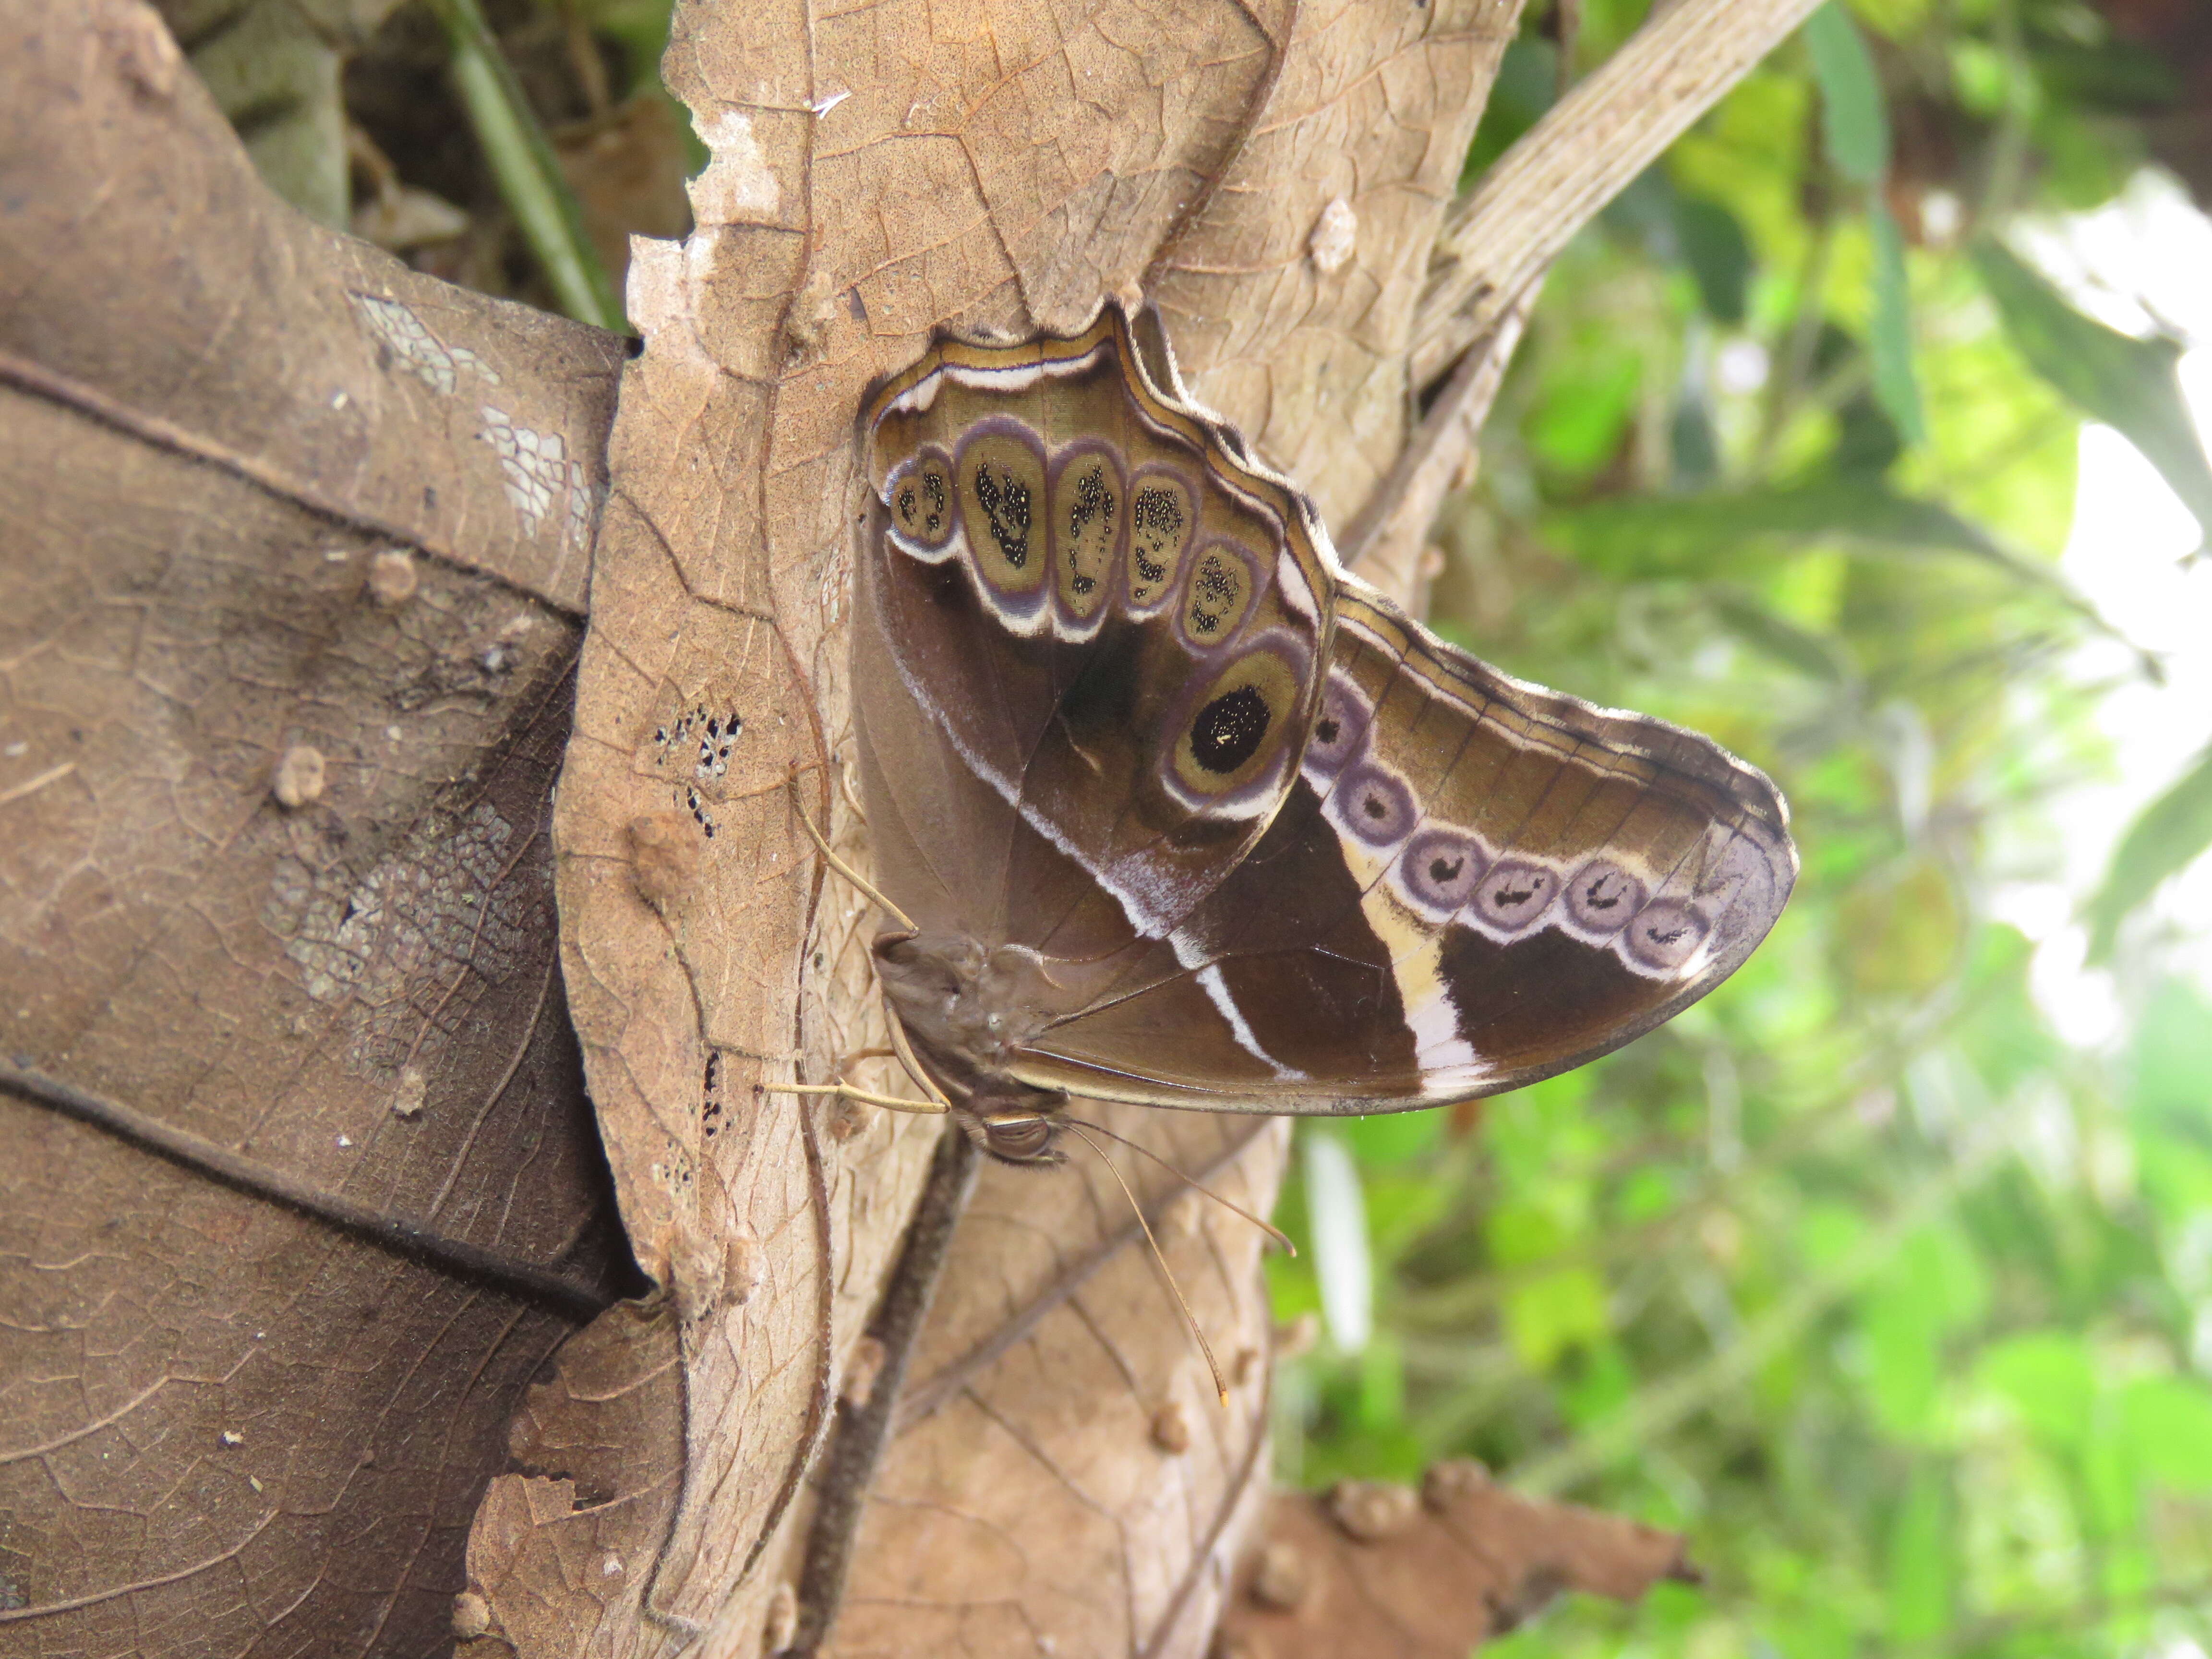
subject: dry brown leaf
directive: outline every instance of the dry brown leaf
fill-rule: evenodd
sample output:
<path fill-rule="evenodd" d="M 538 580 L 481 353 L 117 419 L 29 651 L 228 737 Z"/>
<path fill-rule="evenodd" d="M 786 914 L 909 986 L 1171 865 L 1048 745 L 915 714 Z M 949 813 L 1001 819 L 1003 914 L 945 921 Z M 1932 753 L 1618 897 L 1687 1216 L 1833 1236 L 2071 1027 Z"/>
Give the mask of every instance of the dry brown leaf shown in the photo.
<path fill-rule="evenodd" d="M 856 860 L 864 837 L 844 802 L 845 617 L 857 498 L 853 422 L 867 384 L 913 360 L 937 326 L 1018 334 L 1080 325 L 1107 294 L 1149 288 L 1202 386 L 1342 511 L 1389 465 L 1406 420 L 1401 349 L 1433 238 L 1514 6 L 1165 6 L 1139 15 L 1035 4 L 953 9 L 915 3 L 810 21 L 802 8 L 683 7 L 665 72 L 715 155 L 691 191 L 698 230 L 684 246 L 640 245 L 628 299 L 648 346 L 626 374 L 573 745 L 556 823 L 568 981 L 625 1215 L 646 1269 L 698 1313 L 683 1327 L 689 1464 L 669 1551 L 653 1589 L 552 1651 L 650 1652 L 699 1636 L 708 1652 L 752 1652 L 797 1567 L 792 1500 L 918 1186 L 934 1127 L 778 1093 L 793 1079 L 819 1084 L 882 1038 L 867 976 L 865 899 L 823 876 L 781 783 L 799 766 L 805 805 Z M 1065 1395 L 1015 1413 L 1036 1437 L 1027 1451 L 967 1395 L 894 1459 L 932 1490 L 1003 1496 L 1035 1488 L 1056 1518 L 954 1515 L 861 1554 L 855 1586 L 945 1577 L 973 1526 L 1018 1524 L 1039 1567 L 993 1614 L 1009 1632 L 1043 1619 L 1100 1650 L 1203 1641 L 1201 1564 L 1234 1552 L 1228 1521 L 1263 1466 L 1253 1386 L 1227 1418 L 1198 1416 L 1186 1340 L 1135 1255 L 1110 1261 L 1081 1306 L 1103 1322 L 1083 1340 L 1121 1364 L 1073 1364 L 1068 1339 L 1039 1331 L 975 1383 L 985 1397 L 1019 1364 L 1044 1368 Z M 1115 1469 L 1125 1526 L 1143 1514 L 1128 1473 L 1187 1432 L 1191 1476 L 1149 1495 L 1178 1516 L 1157 1539 L 1103 1549 L 1066 1471 Z M 733 1225 L 763 1242 L 764 1288 L 741 1306 L 686 1292 L 685 1275 Z M 1199 1276 L 1210 1316 L 1246 1347 L 1264 1318 L 1245 1241 Z M 940 1329 L 988 1328 L 1008 1315 L 1005 1275 L 976 1276 L 963 1244 L 943 1288 Z M 987 1237 L 999 1200 L 994 1176 L 963 1236 Z M 1153 1114 L 1131 1115 L 1132 1131 L 1172 1146 L 1182 1133 Z M 871 1088 L 912 1092 L 893 1069 L 865 1064 L 852 1074 Z M 692 856 L 671 858 L 669 829 L 689 823 Z M 810 1180 L 833 1196 L 826 1225 L 815 1216 Z M 1085 1629 L 1076 1604 L 1119 1610 Z"/>
<path fill-rule="evenodd" d="M 195 1135 L 298 1188 L 603 1291 L 622 1271 L 554 958 L 546 800 L 568 726 L 569 671 L 619 341 L 430 283 L 275 203 L 150 10 L 117 1 L 64 8 L 12 0 L 0 17 L 0 1010 L 11 1078 L 27 1065 L 120 1108 L 134 1138 L 90 1128 L 7 1085 L 0 1092 L 0 1651 L 82 1655 L 430 1652 L 447 1629 L 475 1499 L 507 1457 L 507 1420 L 523 1383 L 579 1320 L 569 1305 L 390 1247 L 148 1150 L 159 1135 Z"/>
<path fill-rule="evenodd" d="M 1473 1646 L 1515 1627 L 1564 1592 L 1577 1591 L 1632 1601 L 1662 1579 L 1696 1582 L 1679 1536 L 1585 1509 L 1530 1499 L 1491 1486 L 1479 1465 L 1457 1462 L 1432 1468 L 1420 1493 L 1382 1483 L 1346 1482 L 1327 1494 L 1280 1494 L 1267 1507 L 1264 1541 L 1241 1569 L 1213 1650 L 1223 1659 L 1461 1659 Z"/>
<path fill-rule="evenodd" d="M 1262 1231 L 1149 1164 L 1117 1152 L 1115 1163 L 1149 1212 L 1166 1262 L 1217 1358 L 1231 1397 L 1222 1402 L 1115 1178 L 1078 1144 L 1063 1170 L 989 1168 L 956 1237 L 939 1309 L 915 1361 L 896 1438 L 869 1498 L 852 1582 L 830 1649 L 838 1655 L 1053 1653 L 1060 1658 L 1203 1652 L 1228 1577 L 1267 1484 L 1268 1308 L 1257 1264 Z M 1280 1177 L 1286 1125 L 1084 1103 L 1077 1115 L 1146 1143 L 1230 1201 L 1264 1212 Z"/>

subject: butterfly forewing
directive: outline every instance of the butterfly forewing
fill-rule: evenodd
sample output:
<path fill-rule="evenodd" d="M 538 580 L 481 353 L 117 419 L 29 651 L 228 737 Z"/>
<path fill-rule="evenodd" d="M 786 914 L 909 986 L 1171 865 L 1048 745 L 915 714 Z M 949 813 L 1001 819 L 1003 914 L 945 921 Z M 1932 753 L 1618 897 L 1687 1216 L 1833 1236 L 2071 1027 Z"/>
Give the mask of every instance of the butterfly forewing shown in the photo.
<path fill-rule="evenodd" d="M 1663 1020 L 1734 971 L 1778 915 L 1796 871 L 1783 803 L 1766 779 L 1698 735 L 1514 681 L 1439 641 L 1337 569 L 1316 520 L 1296 492 L 1245 459 L 1242 444 L 1140 369 L 1127 319 L 1111 307 L 1082 336 L 1002 348 L 946 342 L 874 398 L 868 415 L 875 523 L 857 626 L 855 696 L 880 882 L 927 931 L 1042 952 L 1041 987 L 1019 1010 L 1035 1028 L 997 1066 L 1016 1084 L 1158 1103 L 1267 1111 L 1357 1111 L 1433 1103 L 1512 1088 L 1600 1054 Z"/>
<path fill-rule="evenodd" d="M 969 931 L 1081 963 L 1166 933 L 1228 872 L 1269 820 L 1297 763 L 1324 618 L 1317 564 L 1285 581 L 1279 552 L 1303 503 L 1284 486 L 1235 470 L 1204 424 L 1146 395 L 1133 375 L 1127 333 L 1106 320 L 1081 337 L 1002 349 L 950 345 L 878 396 L 870 432 L 877 533 L 865 578 L 860 715 L 866 727 L 895 690 L 998 801 L 1012 822 L 930 864 L 958 860 L 968 887 Z M 939 786 L 872 741 L 879 787 L 929 801 Z M 918 505 L 946 501 L 945 521 L 932 526 Z"/>

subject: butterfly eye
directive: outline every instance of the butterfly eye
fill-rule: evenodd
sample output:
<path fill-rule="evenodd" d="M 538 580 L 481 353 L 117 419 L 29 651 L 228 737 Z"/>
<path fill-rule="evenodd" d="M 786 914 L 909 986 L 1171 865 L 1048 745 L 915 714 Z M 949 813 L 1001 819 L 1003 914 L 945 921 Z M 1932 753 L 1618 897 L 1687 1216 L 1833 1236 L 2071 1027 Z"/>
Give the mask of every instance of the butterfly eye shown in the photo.
<path fill-rule="evenodd" d="M 1408 842 L 1399 862 L 1399 884 L 1416 907 L 1437 920 L 1449 919 L 1465 905 L 1488 869 L 1488 860 L 1474 838 L 1449 829 L 1424 829 Z"/>
<path fill-rule="evenodd" d="M 1016 1163 L 1059 1162 L 1052 1146 L 1055 1137 L 1054 1125 L 1048 1116 L 1032 1112 L 1006 1112 L 986 1116 L 980 1121 L 988 1150 L 1002 1159 Z"/>
<path fill-rule="evenodd" d="M 1417 826 L 1420 812 L 1409 786 L 1394 772 L 1371 761 L 1364 761 L 1346 769 L 1340 778 L 1328 803 L 1332 817 L 1358 841 L 1374 849 L 1388 848 L 1404 840 Z"/>
<path fill-rule="evenodd" d="M 1304 757 L 1304 770 L 1316 784 L 1334 778 L 1349 759 L 1360 749 L 1372 712 L 1346 680 L 1334 674 L 1325 684 L 1320 713 L 1316 720 Z"/>
<path fill-rule="evenodd" d="M 1472 904 L 1475 913 L 1498 932 L 1515 935 L 1533 928 L 1547 912 L 1560 884 L 1555 872 L 1526 860 L 1508 859 L 1497 862 L 1477 890 Z"/>
<path fill-rule="evenodd" d="M 1192 752 L 1200 768 L 1218 776 L 1233 773 L 1252 757 L 1267 734 L 1273 717 L 1263 693 L 1251 684 L 1243 684 L 1228 690 L 1200 709 L 1192 728 Z"/>

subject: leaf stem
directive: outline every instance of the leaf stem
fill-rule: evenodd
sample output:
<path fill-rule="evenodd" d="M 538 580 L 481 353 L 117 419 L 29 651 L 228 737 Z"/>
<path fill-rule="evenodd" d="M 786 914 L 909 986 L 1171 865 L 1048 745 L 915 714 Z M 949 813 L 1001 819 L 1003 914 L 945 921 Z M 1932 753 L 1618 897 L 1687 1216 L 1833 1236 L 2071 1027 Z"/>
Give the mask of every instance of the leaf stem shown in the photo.
<path fill-rule="evenodd" d="M 429 1224 L 355 1203 L 307 1180 L 254 1159 L 113 1099 L 86 1091 L 27 1066 L 0 1060 L 0 1094 L 40 1105 L 240 1193 L 285 1207 L 390 1252 L 420 1261 L 455 1279 L 550 1309 L 580 1324 L 597 1316 L 617 1298 L 599 1288 L 571 1279 L 552 1268 L 445 1236 Z"/>

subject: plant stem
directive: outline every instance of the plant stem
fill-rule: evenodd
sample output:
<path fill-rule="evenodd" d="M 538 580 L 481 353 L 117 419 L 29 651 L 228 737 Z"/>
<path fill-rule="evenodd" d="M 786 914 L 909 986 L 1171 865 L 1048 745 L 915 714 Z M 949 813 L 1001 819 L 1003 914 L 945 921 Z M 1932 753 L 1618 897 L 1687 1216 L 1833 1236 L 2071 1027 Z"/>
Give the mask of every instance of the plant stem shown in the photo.
<path fill-rule="evenodd" d="M 478 0 L 430 0 L 452 46 L 451 69 L 454 82 L 505 200 L 566 313 L 577 319 L 616 331 L 626 328 L 623 308 L 606 270 L 584 232 L 580 212 L 549 139 L 487 25 Z"/>

